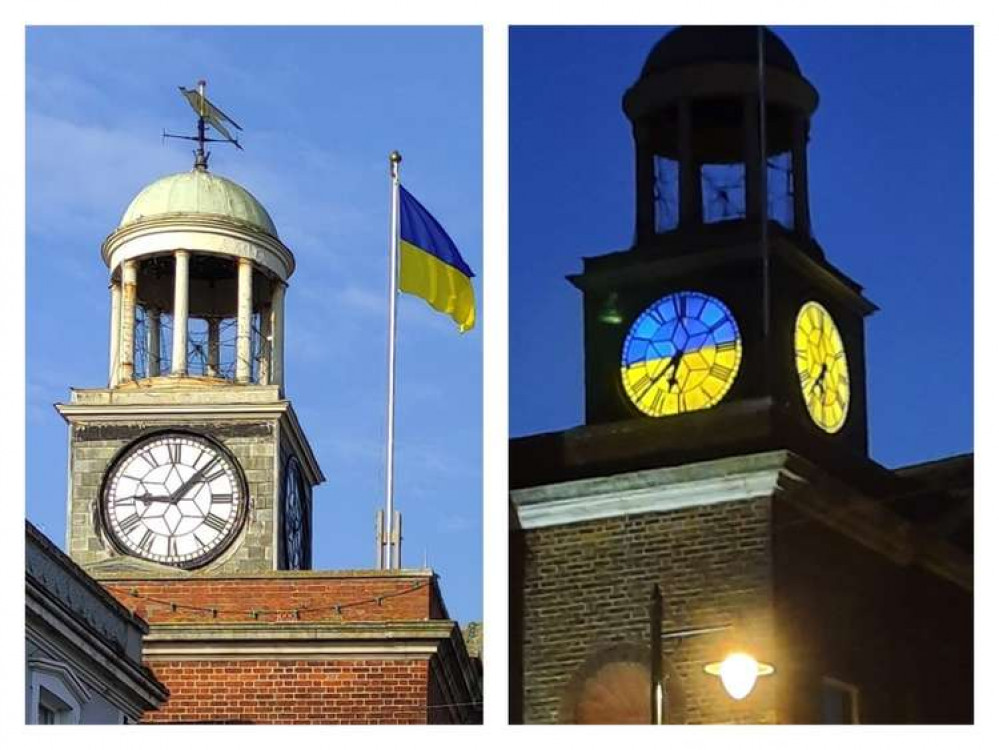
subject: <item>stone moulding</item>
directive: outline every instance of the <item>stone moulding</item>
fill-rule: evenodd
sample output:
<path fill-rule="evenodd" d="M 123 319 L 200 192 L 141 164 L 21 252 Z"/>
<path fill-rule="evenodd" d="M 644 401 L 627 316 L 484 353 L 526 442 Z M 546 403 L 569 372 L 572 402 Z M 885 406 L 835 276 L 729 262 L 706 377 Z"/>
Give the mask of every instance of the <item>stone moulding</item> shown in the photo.
<path fill-rule="evenodd" d="M 647 470 L 612 476 L 571 481 L 514 491 L 510 494 L 522 528 L 527 529 L 561 525 L 649 512 L 665 512 L 684 508 L 751 499 L 773 494 L 788 457 L 787 451 L 775 451 L 751 456 L 721 459 L 684 466 Z"/>

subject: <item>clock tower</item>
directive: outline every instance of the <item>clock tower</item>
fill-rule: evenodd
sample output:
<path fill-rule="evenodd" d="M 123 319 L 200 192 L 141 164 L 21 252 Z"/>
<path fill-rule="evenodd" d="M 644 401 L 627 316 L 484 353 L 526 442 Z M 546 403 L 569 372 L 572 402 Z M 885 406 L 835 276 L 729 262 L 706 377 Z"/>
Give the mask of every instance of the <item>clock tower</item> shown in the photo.
<path fill-rule="evenodd" d="M 935 527 L 921 526 L 911 499 L 933 495 L 925 470 L 889 470 L 868 457 L 864 319 L 876 309 L 857 283 L 833 265 L 811 231 L 806 147 L 819 96 L 776 34 L 756 27 L 678 27 L 655 44 L 622 102 L 635 139 L 635 239 L 628 249 L 583 259 L 583 271 L 569 278 L 584 297 L 585 424 L 570 429 L 511 439 L 509 456 L 511 500 L 511 703 L 516 723 L 815 723 L 832 697 L 891 696 L 885 704 L 852 711 L 852 721 L 910 721 L 932 715 L 934 703 L 900 698 L 924 677 L 906 674 L 914 639 L 867 671 L 869 644 L 918 638 L 911 627 L 892 628 L 892 618 L 927 609 L 949 613 L 928 626 L 931 660 L 961 681 L 936 644 L 960 643 L 961 659 L 970 654 L 970 567 L 966 553 L 944 541 Z M 733 701 L 714 675 L 722 658 L 754 656 L 759 684 Z M 925 603 L 940 592 L 940 606 Z"/>
<path fill-rule="evenodd" d="M 654 422 L 657 435 L 672 442 L 680 456 L 776 447 L 793 438 L 824 454 L 866 456 L 868 443 L 865 389 L 864 318 L 877 308 L 863 296 L 861 286 L 832 265 L 812 233 L 807 184 L 807 149 L 811 117 L 819 98 L 786 45 L 768 29 L 760 40 L 750 27 L 683 27 L 664 37 L 650 52 L 636 82 L 625 93 L 622 106 L 633 128 L 636 179 L 635 242 L 626 250 L 584 259 L 584 272 L 569 278 L 584 293 L 586 422 L 593 425 L 625 421 Z M 755 63 L 761 50 L 766 63 L 764 75 Z M 673 439 L 697 433 L 697 440 Z"/>
<path fill-rule="evenodd" d="M 434 571 L 423 568 L 313 570 L 312 489 L 325 479 L 286 391 L 284 302 L 296 261 L 263 205 L 241 185 L 207 170 L 205 124 L 222 125 L 203 97 L 203 84 L 198 92 L 183 90 L 199 114 L 198 158 L 192 171 L 159 178 L 136 194 L 100 250 L 110 276 L 110 338 L 107 385 L 76 389 L 56 408 L 69 425 L 68 549 L 72 559 L 150 627 L 143 639 L 143 661 L 169 690 L 169 700 L 141 718 L 146 723 L 478 723 L 482 688 L 457 623 L 449 618 Z"/>
<path fill-rule="evenodd" d="M 100 250 L 109 273 L 111 319 L 108 384 L 100 388 L 73 388 L 70 401 L 56 406 L 70 426 L 68 547 L 73 558 L 96 577 L 128 571 L 162 571 L 214 576 L 310 568 L 312 490 L 324 477 L 285 391 L 284 344 L 284 299 L 296 263 L 264 207 L 243 187 L 210 171 L 201 159 L 192 171 L 163 177 L 139 191 Z"/>

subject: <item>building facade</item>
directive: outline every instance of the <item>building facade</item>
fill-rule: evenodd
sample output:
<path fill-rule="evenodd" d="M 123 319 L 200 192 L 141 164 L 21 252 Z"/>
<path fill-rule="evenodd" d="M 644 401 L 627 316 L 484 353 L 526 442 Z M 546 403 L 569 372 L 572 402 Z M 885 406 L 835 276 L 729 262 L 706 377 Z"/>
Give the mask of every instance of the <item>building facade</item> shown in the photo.
<path fill-rule="evenodd" d="M 749 27 L 679 27 L 657 43 L 622 103 L 635 138 L 635 244 L 626 250 L 584 259 L 583 272 L 569 279 L 583 293 L 585 424 L 573 429 L 511 440 L 511 720 L 529 723 L 648 723 L 653 719 L 650 591 L 655 584 L 663 590 L 663 709 L 667 723 L 822 723 L 971 722 L 972 716 L 972 457 L 963 455 L 927 466 L 888 470 L 868 457 L 864 321 L 876 308 L 858 283 L 836 268 L 812 233 L 808 195 L 807 144 L 818 95 L 778 36 Z M 774 668 L 743 700 L 733 700 L 705 667 L 733 651 L 747 652 Z"/>
<path fill-rule="evenodd" d="M 142 662 L 142 638 L 149 628 L 141 618 L 120 603 L 73 562 L 33 525 L 27 521 L 25 541 L 26 565 L 25 724 L 118 724 L 135 723 L 148 711 L 155 711 L 168 698 L 168 690 Z"/>

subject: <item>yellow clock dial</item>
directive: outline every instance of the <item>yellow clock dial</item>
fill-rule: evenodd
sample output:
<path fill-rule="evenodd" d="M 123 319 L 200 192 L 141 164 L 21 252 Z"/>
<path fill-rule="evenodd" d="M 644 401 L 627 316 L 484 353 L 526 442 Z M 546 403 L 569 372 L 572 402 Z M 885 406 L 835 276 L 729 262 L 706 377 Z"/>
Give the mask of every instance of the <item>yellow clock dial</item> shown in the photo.
<path fill-rule="evenodd" d="M 798 314 L 794 332 L 795 362 L 802 395 L 809 413 L 814 422 L 827 433 L 835 433 L 841 429 L 847 417 L 850 399 L 850 384 L 846 352 L 839 332 L 829 312 L 818 302 L 810 301 L 804 304 Z"/>

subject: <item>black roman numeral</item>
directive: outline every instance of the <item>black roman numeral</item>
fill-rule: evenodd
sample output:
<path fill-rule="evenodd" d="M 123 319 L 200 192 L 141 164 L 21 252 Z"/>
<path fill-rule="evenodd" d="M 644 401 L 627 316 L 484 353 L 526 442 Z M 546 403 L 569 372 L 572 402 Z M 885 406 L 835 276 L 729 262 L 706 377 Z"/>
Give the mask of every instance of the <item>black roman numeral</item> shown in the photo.
<path fill-rule="evenodd" d="M 143 452 L 138 454 L 139 458 L 140 458 L 152 469 L 157 468 L 159 465 L 154 457 L 151 452 Z"/>
<path fill-rule="evenodd" d="M 732 368 L 716 363 L 710 367 L 710 375 L 722 381 L 727 381 L 732 372 Z"/>
<path fill-rule="evenodd" d="M 178 443 L 169 443 L 167 446 L 169 459 L 171 463 L 178 464 L 181 462 L 181 445 Z"/>
<path fill-rule="evenodd" d="M 226 525 L 226 520 L 210 512 L 205 518 L 204 523 L 213 529 L 219 532 L 223 531 Z"/>
<path fill-rule="evenodd" d="M 721 352 L 730 351 L 734 351 L 736 347 L 736 341 L 727 341 L 716 344 L 716 351 Z"/>
<path fill-rule="evenodd" d="M 219 493 L 212 495 L 212 503 L 231 503 L 233 500 L 233 493 Z"/>
<path fill-rule="evenodd" d="M 178 555 L 177 542 L 175 537 L 172 536 L 167 539 L 167 557 L 177 557 Z"/>
<path fill-rule="evenodd" d="M 662 403 L 665 397 L 665 395 L 661 390 L 657 390 L 653 397 L 651 407 L 653 412 L 659 413 L 661 410 Z"/>
<path fill-rule="evenodd" d="M 138 543 L 138 547 L 144 552 L 148 553 L 150 551 L 155 540 L 155 536 L 153 532 L 147 529 L 143 536 Z"/>
<path fill-rule="evenodd" d="M 120 527 L 125 534 L 129 533 L 141 523 L 141 519 L 136 513 L 120 521 Z"/>

